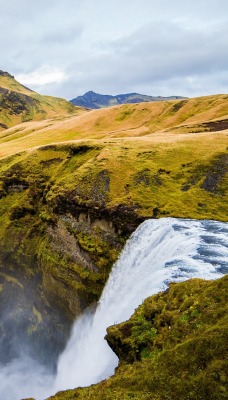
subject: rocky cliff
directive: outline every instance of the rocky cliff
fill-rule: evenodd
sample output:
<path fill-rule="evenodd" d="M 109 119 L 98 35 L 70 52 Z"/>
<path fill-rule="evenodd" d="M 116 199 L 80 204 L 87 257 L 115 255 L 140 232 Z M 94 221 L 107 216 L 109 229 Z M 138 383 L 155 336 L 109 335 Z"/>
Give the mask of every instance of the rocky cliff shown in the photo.
<path fill-rule="evenodd" d="M 35 356 L 39 355 L 43 361 L 54 362 L 58 353 L 64 345 L 74 318 L 84 309 L 98 300 L 110 270 L 128 236 L 143 219 L 134 212 L 134 208 L 128 206 L 108 208 L 106 202 L 109 191 L 109 181 L 108 174 L 102 170 L 95 175 L 90 176 L 90 180 L 84 176 L 85 186 L 76 185 L 76 175 L 74 190 L 68 187 L 69 177 L 99 152 L 99 148 L 88 146 L 55 146 L 41 149 L 25 156 L 21 155 L 5 160 L 1 165 L 1 183 L 0 204 L 1 208 L 0 277 L 0 289 L 1 307 L 0 311 L 1 349 L 7 360 L 16 356 L 20 350 L 15 343 L 28 344 Z M 42 342 L 43 353 L 39 347 Z M 90 193 L 88 198 L 86 194 L 88 189 Z"/>

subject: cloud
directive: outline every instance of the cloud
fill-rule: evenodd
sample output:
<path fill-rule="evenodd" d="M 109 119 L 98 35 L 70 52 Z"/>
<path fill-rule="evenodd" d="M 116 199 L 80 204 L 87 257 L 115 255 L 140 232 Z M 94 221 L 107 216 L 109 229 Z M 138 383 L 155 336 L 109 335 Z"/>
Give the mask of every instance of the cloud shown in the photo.
<path fill-rule="evenodd" d="M 82 2 L 78 0 L 54 0 L 37 2 L 9 0 L 2 5 L 0 18 L 1 26 L 0 37 L 1 69 L 7 70 L 18 77 L 31 75 L 35 85 L 32 89 L 70 99 L 91 89 L 102 92 L 113 94 L 120 92 L 139 91 L 153 94 L 156 87 L 160 95 L 168 95 L 176 92 L 187 96 L 205 94 L 221 89 L 221 74 L 228 73 L 228 54 L 226 50 L 228 45 L 228 0 L 195 0 L 190 2 L 162 0 L 115 0 L 108 2 L 104 0 L 86 0 Z M 52 71 L 60 70 L 63 74 L 55 79 L 55 72 L 50 73 L 48 80 L 44 79 L 44 66 L 49 66 Z M 223 92 L 228 92 L 227 82 L 223 80 L 224 84 Z M 174 81 L 178 87 L 173 89 Z M 196 82 L 192 86 L 188 82 Z M 32 76 L 36 71 L 37 77 Z"/>
<path fill-rule="evenodd" d="M 62 29 L 64 30 L 58 29 L 54 29 L 49 32 L 44 33 L 41 37 L 40 42 L 44 45 L 69 45 L 69 43 L 73 42 L 78 39 L 78 37 L 82 34 L 83 30 L 83 26 L 77 25 L 79 26 L 74 26 L 67 29 Z"/>
<path fill-rule="evenodd" d="M 23 84 L 28 85 L 32 85 L 30 86 L 37 87 L 44 86 L 50 84 L 58 84 L 63 82 L 67 80 L 67 76 L 65 72 L 59 68 L 57 67 L 53 68 L 49 66 L 44 66 L 27 74 L 19 74 L 15 76 L 16 79 Z"/>

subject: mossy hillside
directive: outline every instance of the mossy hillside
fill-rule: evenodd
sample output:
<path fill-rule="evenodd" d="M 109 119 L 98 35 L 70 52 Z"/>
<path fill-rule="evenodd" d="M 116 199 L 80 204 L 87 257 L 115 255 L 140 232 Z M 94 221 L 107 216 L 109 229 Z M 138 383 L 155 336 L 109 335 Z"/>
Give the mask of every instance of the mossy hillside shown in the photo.
<path fill-rule="evenodd" d="M 170 216 L 194 218 L 212 218 L 226 221 L 227 173 L 226 138 L 222 135 L 215 135 L 212 144 L 200 138 L 186 142 L 178 141 L 169 145 L 157 144 L 143 141 L 118 143 L 114 142 L 94 144 L 66 145 L 48 146 L 32 152 L 22 154 L 2 160 L 0 167 L 2 172 L 1 185 L 1 230 L 5 232 L 5 227 L 12 224 L 11 220 L 18 220 L 23 226 L 23 217 L 33 218 L 43 227 L 57 224 L 58 215 L 68 213 L 76 217 L 83 213 L 93 219 L 104 217 L 115 230 L 121 233 L 121 229 L 129 234 L 143 218 L 155 216 Z M 89 232 L 82 232 L 82 226 L 70 227 L 65 216 L 66 228 L 84 250 L 95 258 L 102 255 L 103 259 L 107 258 L 107 249 L 100 249 L 99 233 L 104 227 L 97 226 L 92 236 Z"/>
<path fill-rule="evenodd" d="M 15 80 L 13 76 L 7 73 L 1 71 L 0 76 L 0 131 L 4 131 L 8 128 L 23 122 L 35 120 L 39 121 L 45 118 L 61 118 L 79 113 L 82 109 L 74 106 L 70 103 L 63 99 L 51 97 L 52 96 L 43 96 L 25 87 Z"/>
<path fill-rule="evenodd" d="M 115 372 L 114 376 L 100 383 L 89 387 L 61 392 L 51 397 L 50 400 L 60 399 L 65 400 L 81 399 L 114 400 L 120 399 L 161 400 L 165 399 L 196 400 L 221 400 L 227 398 L 227 323 L 227 291 L 228 279 L 227 276 L 216 281 L 206 281 L 194 279 L 182 283 L 172 284 L 166 292 L 147 298 L 128 321 L 109 328 L 106 338 L 111 346 L 120 358 L 120 364 Z"/>
<path fill-rule="evenodd" d="M 61 209 L 61 203 L 66 199 L 64 206 L 71 210 L 86 207 L 95 212 L 99 208 L 105 215 L 109 209 L 109 214 L 115 212 L 120 215 L 122 207 L 126 218 L 128 209 L 140 218 L 167 216 L 194 218 L 208 218 L 227 221 L 226 205 L 227 199 L 227 142 L 225 134 L 216 134 L 208 141 L 203 137 L 170 143 L 152 143 L 148 141 L 138 139 L 133 141 L 127 140 L 119 142 L 113 141 L 96 143 L 97 150 L 89 153 L 89 157 L 77 168 L 73 166 L 82 158 L 76 155 L 67 161 L 58 171 L 58 175 L 53 183 L 51 191 L 47 195 L 47 200 L 55 210 Z M 124 219 L 119 222 L 119 228 L 123 225 Z M 116 222 L 119 218 L 115 214 Z"/>
<path fill-rule="evenodd" d="M 73 144 L 51 145 L 18 154 L 0 161 L 0 218 L 1 292 L 7 302 L 7 295 L 16 288 L 17 296 L 22 296 L 22 289 L 28 284 L 32 289 L 34 302 L 28 297 L 29 310 L 32 323 L 26 327 L 26 332 L 30 332 L 34 342 L 48 321 L 53 328 L 53 322 L 59 326 L 59 348 L 61 347 L 73 320 L 85 307 L 98 300 L 112 265 L 130 233 L 146 218 L 167 216 L 227 220 L 226 205 L 227 200 L 226 139 L 224 134 L 213 134 L 213 145 L 200 136 L 193 140 L 179 140 L 169 143 L 156 143 L 141 139 L 136 140 L 83 142 Z M 42 319 L 38 324 L 34 323 L 33 306 L 41 313 Z"/>
<path fill-rule="evenodd" d="M 204 335 L 208 331 L 219 326 L 224 327 L 228 321 L 227 293 L 228 277 L 226 276 L 215 282 L 195 279 L 178 284 L 172 282 L 166 292 L 147 298 L 127 322 L 112 326 L 108 329 L 106 338 L 110 346 L 118 356 L 122 363 L 131 363 L 139 360 L 156 357 L 158 353 L 172 349 L 187 339 L 191 339 L 197 336 Z"/>

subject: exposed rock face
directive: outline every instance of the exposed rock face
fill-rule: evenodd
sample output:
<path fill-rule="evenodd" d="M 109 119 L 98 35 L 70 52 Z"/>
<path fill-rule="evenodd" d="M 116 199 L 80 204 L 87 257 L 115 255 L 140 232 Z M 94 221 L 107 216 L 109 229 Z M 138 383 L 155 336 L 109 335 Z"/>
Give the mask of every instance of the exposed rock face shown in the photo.
<path fill-rule="evenodd" d="M 0 197 L 2 209 L 6 208 L 2 215 L 0 251 L 0 297 L 1 301 L 0 314 L 1 349 L 5 349 L 5 356 L 8 360 L 17 356 L 23 347 L 28 346 L 34 357 L 53 364 L 64 345 L 73 321 L 85 308 L 98 300 L 111 268 L 124 244 L 126 239 L 142 220 L 137 215 L 132 208 L 124 206 L 108 209 L 105 204 L 106 194 L 109 189 L 109 177 L 105 170 L 97 174 L 93 188 L 93 201 L 89 204 L 79 199 L 79 188 L 52 196 L 49 181 L 45 173 L 45 168 L 55 167 L 56 162 L 51 163 L 46 161 L 40 162 L 40 170 L 38 174 L 37 163 L 34 172 L 32 164 L 15 163 L 1 175 L 1 186 Z M 79 154 L 89 149 L 79 149 Z M 57 164 L 63 160 L 55 157 Z M 27 176 L 27 166 L 32 174 Z M 16 345 L 16 340 L 21 343 L 20 348 Z"/>
<path fill-rule="evenodd" d="M 0 70 L 0 76 L 9 77 L 9 78 L 13 78 L 15 77 L 7 72 Z"/>
<path fill-rule="evenodd" d="M 8 111 L 10 115 L 16 114 L 17 115 L 21 114 L 24 112 L 28 114 L 32 108 L 35 108 L 38 112 L 39 106 L 39 102 L 31 97 L 24 94 L 6 90 L 1 89 L 2 97 L 0 103 L 0 108 Z"/>
<path fill-rule="evenodd" d="M 80 214 L 78 220 L 70 215 L 60 215 L 56 224 L 41 224 L 37 231 L 35 216 L 29 216 L 27 210 L 23 210 L 23 214 L 13 213 L 13 221 L 9 230 L 9 237 L 6 236 L 1 245 L 0 297 L 1 301 L 0 315 L 1 325 L 1 347 L 7 349 L 6 354 L 7 361 L 21 350 L 10 345 L 15 341 L 20 342 L 22 346 L 28 345 L 33 350 L 35 357 L 39 357 L 44 361 L 52 362 L 64 345 L 74 318 L 78 315 L 89 305 L 97 301 L 100 295 L 110 268 L 122 246 L 113 230 L 105 220 L 96 220 L 90 225 L 87 215 Z M 50 349 L 42 355 L 39 348 L 42 342 L 42 348 Z M 12 240 L 11 234 L 15 234 Z"/>
<path fill-rule="evenodd" d="M 46 361 L 53 361 L 64 345 L 74 318 L 82 312 L 85 308 L 98 300 L 111 267 L 123 245 L 111 223 L 103 218 L 90 219 L 90 215 L 80 212 L 77 216 L 67 213 L 59 215 L 55 214 L 56 222 L 50 221 L 37 222 L 36 211 L 31 215 L 29 209 L 24 207 L 12 210 L 10 227 L 1 244 L 1 270 L 0 275 L 1 297 L 1 346 L 8 350 L 6 354 L 7 359 L 16 355 L 19 349 L 11 348 L 15 332 L 18 341 L 23 345 L 28 344 L 33 350 L 35 357 L 38 355 Z M 42 355 L 39 348 L 41 342 L 43 348 L 50 349 Z M 45 214 L 40 217 L 46 219 Z"/>

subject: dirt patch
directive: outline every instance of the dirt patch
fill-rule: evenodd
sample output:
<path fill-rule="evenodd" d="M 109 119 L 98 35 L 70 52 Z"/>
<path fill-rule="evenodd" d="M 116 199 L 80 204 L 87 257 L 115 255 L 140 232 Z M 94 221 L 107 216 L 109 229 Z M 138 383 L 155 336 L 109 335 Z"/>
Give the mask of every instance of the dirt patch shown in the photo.
<path fill-rule="evenodd" d="M 205 129 L 206 130 L 210 132 L 216 131 L 220 131 L 228 129 L 228 119 L 223 119 L 225 120 L 214 121 L 203 123 L 202 125 Z"/>

